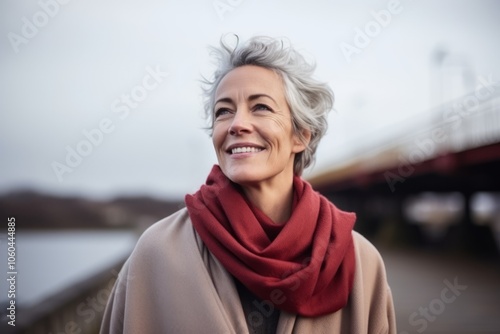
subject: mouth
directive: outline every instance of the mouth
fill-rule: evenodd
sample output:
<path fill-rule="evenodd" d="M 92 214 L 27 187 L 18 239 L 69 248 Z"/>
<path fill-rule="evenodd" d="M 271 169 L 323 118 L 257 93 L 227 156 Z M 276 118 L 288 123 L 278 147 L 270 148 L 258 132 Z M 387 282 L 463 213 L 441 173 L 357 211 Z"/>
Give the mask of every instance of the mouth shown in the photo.
<path fill-rule="evenodd" d="M 251 153 L 257 153 L 262 151 L 266 148 L 252 144 L 236 144 L 228 147 L 228 148 L 225 153 L 228 153 L 232 155 L 236 154 Z"/>

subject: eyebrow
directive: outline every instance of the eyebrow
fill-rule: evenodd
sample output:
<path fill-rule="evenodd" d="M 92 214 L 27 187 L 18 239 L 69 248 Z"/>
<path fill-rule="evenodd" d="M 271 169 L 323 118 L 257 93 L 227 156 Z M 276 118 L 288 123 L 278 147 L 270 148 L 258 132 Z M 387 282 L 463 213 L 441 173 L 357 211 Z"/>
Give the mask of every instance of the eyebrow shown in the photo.
<path fill-rule="evenodd" d="M 248 97 L 248 100 L 251 101 L 258 99 L 262 97 L 266 97 L 270 99 L 276 104 L 278 103 L 270 96 L 266 94 L 253 94 Z M 227 97 L 223 98 L 221 98 L 216 101 L 215 104 L 222 102 L 233 103 L 233 101 L 231 98 Z"/>

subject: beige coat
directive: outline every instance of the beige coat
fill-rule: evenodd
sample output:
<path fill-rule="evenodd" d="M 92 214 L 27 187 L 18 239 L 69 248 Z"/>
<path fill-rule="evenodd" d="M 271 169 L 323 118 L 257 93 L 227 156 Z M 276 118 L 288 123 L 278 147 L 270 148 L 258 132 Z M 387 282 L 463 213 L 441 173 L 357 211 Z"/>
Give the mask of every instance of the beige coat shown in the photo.
<path fill-rule="evenodd" d="M 236 287 L 231 276 L 205 246 L 191 224 L 187 210 L 183 209 L 151 226 L 140 238 L 133 252 L 124 265 L 110 297 L 104 316 L 101 333 L 159 334 L 166 333 L 248 333 L 247 325 Z M 277 333 L 375 333 L 396 333 L 393 304 L 390 290 L 388 286 L 383 262 L 377 250 L 360 234 L 353 232 L 356 260 L 356 269 L 353 289 L 346 307 L 334 313 L 316 318 L 307 318 L 281 311 Z M 264 307 L 263 316 L 269 310 Z"/>

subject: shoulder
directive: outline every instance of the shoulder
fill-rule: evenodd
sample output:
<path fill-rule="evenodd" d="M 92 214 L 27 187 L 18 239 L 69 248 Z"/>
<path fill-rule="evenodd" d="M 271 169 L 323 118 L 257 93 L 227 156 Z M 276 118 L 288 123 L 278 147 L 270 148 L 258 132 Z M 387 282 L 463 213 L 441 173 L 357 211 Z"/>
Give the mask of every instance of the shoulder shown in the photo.
<path fill-rule="evenodd" d="M 169 216 L 162 219 L 152 225 L 144 231 L 139 240 L 142 241 L 152 241 L 156 240 L 160 237 L 167 235 L 189 222 L 189 217 L 188 212 L 186 208 L 182 208 Z"/>
<path fill-rule="evenodd" d="M 376 247 L 362 235 L 354 230 L 352 233 L 356 255 L 357 259 L 358 257 L 364 261 L 370 260 L 383 263 L 382 257 Z"/>
<path fill-rule="evenodd" d="M 352 231 L 355 252 L 356 264 L 356 281 L 363 284 L 365 289 L 372 290 L 382 289 L 383 290 L 387 288 L 387 279 L 384 261 L 378 250 L 376 249 L 374 245 L 358 232 Z"/>
<path fill-rule="evenodd" d="M 175 248 L 180 243 L 185 242 L 186 238 L 193 236 L 193 230 L 187 209 L 183 208 L 169 216 L 155 223 L 145 230 L 139 239 L 131 256 L 144 255 L 142 254 L 153 255 L 168 252 L 170 248 Z"/>
<path fill-rule="evenodd" d="M 174 282 L 182 281 L 181 276 L 188 274 L 186 273 L 191 267 L 185 265 L 188 263 L 196 263 L 200 261 L 200 247 L 189 216 L 187 209 L 184 208 L 150 226 L 141 236 L 137 242 L 135 247 L 124 266 L 125 270 L 129 270 L 129 275 L 136 277 L 141 277 L 142 282 L 148 282 L 152 284 L 157 281 L 158 277 L 165 277 L 166 274 Z"/>
<path fill-rule="evenodd" d="M 396 333 L 396 329 L 394 309 L 391 290 L 388 284 L 384 262 L 378 250 L 364 237 L 357 232 L 353 232 L 353 237 L 356 261 L 356 268 L 353 289 L 351 293 L 351 301 L 353 309 L 362 314 L 367 320 L 366 325 L 367 330 L 362 332 L 387 333 Z"/>

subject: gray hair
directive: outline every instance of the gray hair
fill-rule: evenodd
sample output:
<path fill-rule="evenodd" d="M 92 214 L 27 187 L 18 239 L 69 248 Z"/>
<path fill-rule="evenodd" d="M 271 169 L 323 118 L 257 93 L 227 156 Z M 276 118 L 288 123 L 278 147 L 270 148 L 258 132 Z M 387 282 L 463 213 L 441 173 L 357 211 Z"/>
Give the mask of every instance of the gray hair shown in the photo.
<path fill-rule="evenodd" d="M 293 131 L 306 146 L 305 150 L 296 154 L 294 162 L 294 174 L 301 175 L 303 170 L 312 164 L 315 159 L 315 153 L 320 140 L 327 131 L 327 113 L 333 108 L 334 96 L 332 91 L 327 84 L 319 82 L 312 77 L 315 69 L 315 64 L 310 64 L 286 41 L 269 37 L 257 36 L 250 39 L 245 43 L 240 45 L 237 35 L 237 41 L 236 46 L 230 47 L 223 37 L 220 41 L 220 48 L 211 47 L 212 53 L 218 61 L 218 67 L 214 73 L 212 80 L 204 78 L 202 82 L 205 101 L 204 109 L 210 125 L 209 129 L 213 130 L 214 121 L 213 114 L 216 90 L 223 77 L 232 70 L 238 67 L 246 65 L 255 65 L 275 71 L 283 80 L 285 95 L 291 114 Z M 312 134 L 309 143 L 303 134 L 304 129 Z"/>

